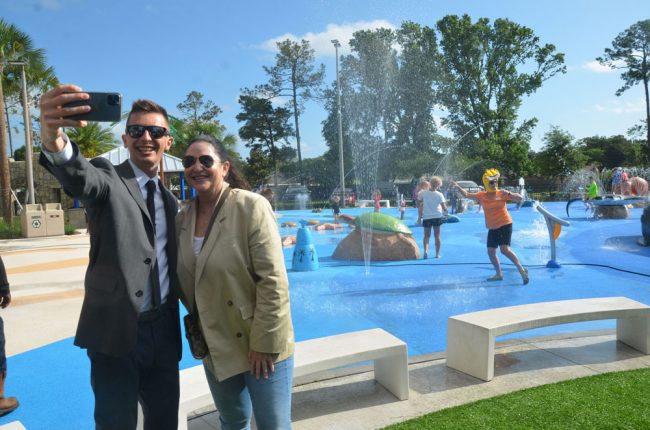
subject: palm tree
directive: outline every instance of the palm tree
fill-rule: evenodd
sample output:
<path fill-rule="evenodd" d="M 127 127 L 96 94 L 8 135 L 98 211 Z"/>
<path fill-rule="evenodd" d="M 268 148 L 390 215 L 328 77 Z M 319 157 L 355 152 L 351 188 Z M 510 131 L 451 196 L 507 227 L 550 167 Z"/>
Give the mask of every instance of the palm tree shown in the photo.
<path fill-rule="evenodd" d="M 8 23 L 0 18 L 0 114 L 5 112 L 5 95 L 2 86 L 7 85 L 7 96 L 10 97 L 12 93 L 15 94 L 15 84 L 20 78 L 20 71 L 6 63 L 12 61 L 18 61 L 26 63 L 27 69 L 46 70 L 44 51 L 33 47 L 31 38 L 12 24 Z M 0 181 L 2 208 L 2 212 L 5 222 L 10 223 L 12 219 L 11 200 L 11 180 L 10 176 L 7 149 L 7 126 L 4 115 L 0 115 L 0 172 Z M 29 132 L 29 124 L 25 124 L 26 132 Z"/>
<path fill-rule="evenodd" d="M 89 122 L 87 126 L 83 128 L 70 128 L 65 130 L 70 139 L 76 143 L 84 157 L 89 158 L 95 157 L 113 149 L 117 146 L 118 140 L 115 136 L 110 128 L 102 128 L 100 124 L 96 122 Z"/>

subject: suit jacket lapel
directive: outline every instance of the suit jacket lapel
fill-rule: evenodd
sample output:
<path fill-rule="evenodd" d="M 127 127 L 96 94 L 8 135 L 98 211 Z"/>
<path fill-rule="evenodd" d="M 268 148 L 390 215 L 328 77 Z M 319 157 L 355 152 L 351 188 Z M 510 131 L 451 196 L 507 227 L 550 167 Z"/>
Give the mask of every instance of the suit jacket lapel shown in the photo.
<path fill-rule="evenodd" d="M 203 248 L 197 258 L 196 267 L 196 279 L 198 280 L 208 260 L 208 257 L 218 240 L 222 229 L 220 224 L 224 221 L 226 217 L 228 201 L 231 197 L 233 193 L 229 193 L 215 220 L 206 242 L 204 243 Z"/>
<path fill-rule="evenodd" d="M 133 198 L 147 218 L 150 221 L 149 213 L 143 196 L 134 173 L 128 161 L 127 160 L 114 168 L 126 186 L 127 189 Z"/>
<path fill-rule="evenodd" d="M 185 266 L 194 270 L 196 257 L 193 250 L 193 239 L 195 227 L 196 214 L 195 207 L 195 201 L 192 201 L 184 214 L 183 221 L 179 226 L 180 230 L 178 233 L 178 243 L 181 243 L 185 246 L 180 246 L 182 254 L 181 258 L 185 262 Z"/>

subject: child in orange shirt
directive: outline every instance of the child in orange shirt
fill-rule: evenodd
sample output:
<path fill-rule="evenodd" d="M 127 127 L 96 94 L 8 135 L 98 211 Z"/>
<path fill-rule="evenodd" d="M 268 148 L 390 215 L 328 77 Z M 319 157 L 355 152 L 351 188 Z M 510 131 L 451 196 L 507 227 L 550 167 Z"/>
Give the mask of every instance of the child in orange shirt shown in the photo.
<path fill-rule="evenodd" d="M 477 201 L 482 205 L 488 230 L 487 247 L 489 258 L 497 273 L 492 277 L 488 278 L 488 281 L 500 281 L 504 279 L 499 259 L 496 252 L 498 246 L 504 256 L 510 259 L 517 268 L 521 276 L 524 285 L 528 284 L 529 280 L 528 270 L 522 266 L 517 256 L 510 247 L 512 231 L 512 219 L 507 209 L 506 204 L 509 199 L 517 203 L 523 199 L 520 194 L 498 189 L 498 181 L 500 174 L 497 169 L 487 169 L 483 176 L 483 182 L 486 190 L 475 193 L 469 193 L 453 181 L 450 182 L 463 196 Z"/>

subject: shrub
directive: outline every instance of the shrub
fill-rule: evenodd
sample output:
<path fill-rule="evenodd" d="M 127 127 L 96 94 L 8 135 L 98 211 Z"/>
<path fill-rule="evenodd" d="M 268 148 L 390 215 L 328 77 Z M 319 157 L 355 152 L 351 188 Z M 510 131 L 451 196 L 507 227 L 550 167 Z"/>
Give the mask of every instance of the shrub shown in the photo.
<path fill-rule="evenodd" d="M 0 239 L 7 239 L 18 238 L 22 237 L 21 223 L 19 217 L 15 217 L 11 225 L 7 224 L 4 220 L 0 218 Z"/>

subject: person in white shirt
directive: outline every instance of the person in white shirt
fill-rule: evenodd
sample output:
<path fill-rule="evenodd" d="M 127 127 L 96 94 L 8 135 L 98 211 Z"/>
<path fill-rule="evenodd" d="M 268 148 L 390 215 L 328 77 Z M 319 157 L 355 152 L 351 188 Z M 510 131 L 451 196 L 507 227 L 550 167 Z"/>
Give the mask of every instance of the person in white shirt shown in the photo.
<path fill-rule="evenodd" d="M 444 196 L 439 190 L 442 184 L 441 178 L 437 176 L 433 176 L 430 181 L 431 189 L 421 190 L 419 197 L 422 201 L 422 221 L 424 229 L 424 237 L 423 241 L 424 253 L 424 259 L 428 259 L 428 250 L 432 227 L 433 227 L 435 243 L 435 258 L 440 258 L 440 248 L 441 244 L 440 235 L 440 227 L 444 220 L 443 216 L 447 216 L 448 212 Z"/>

